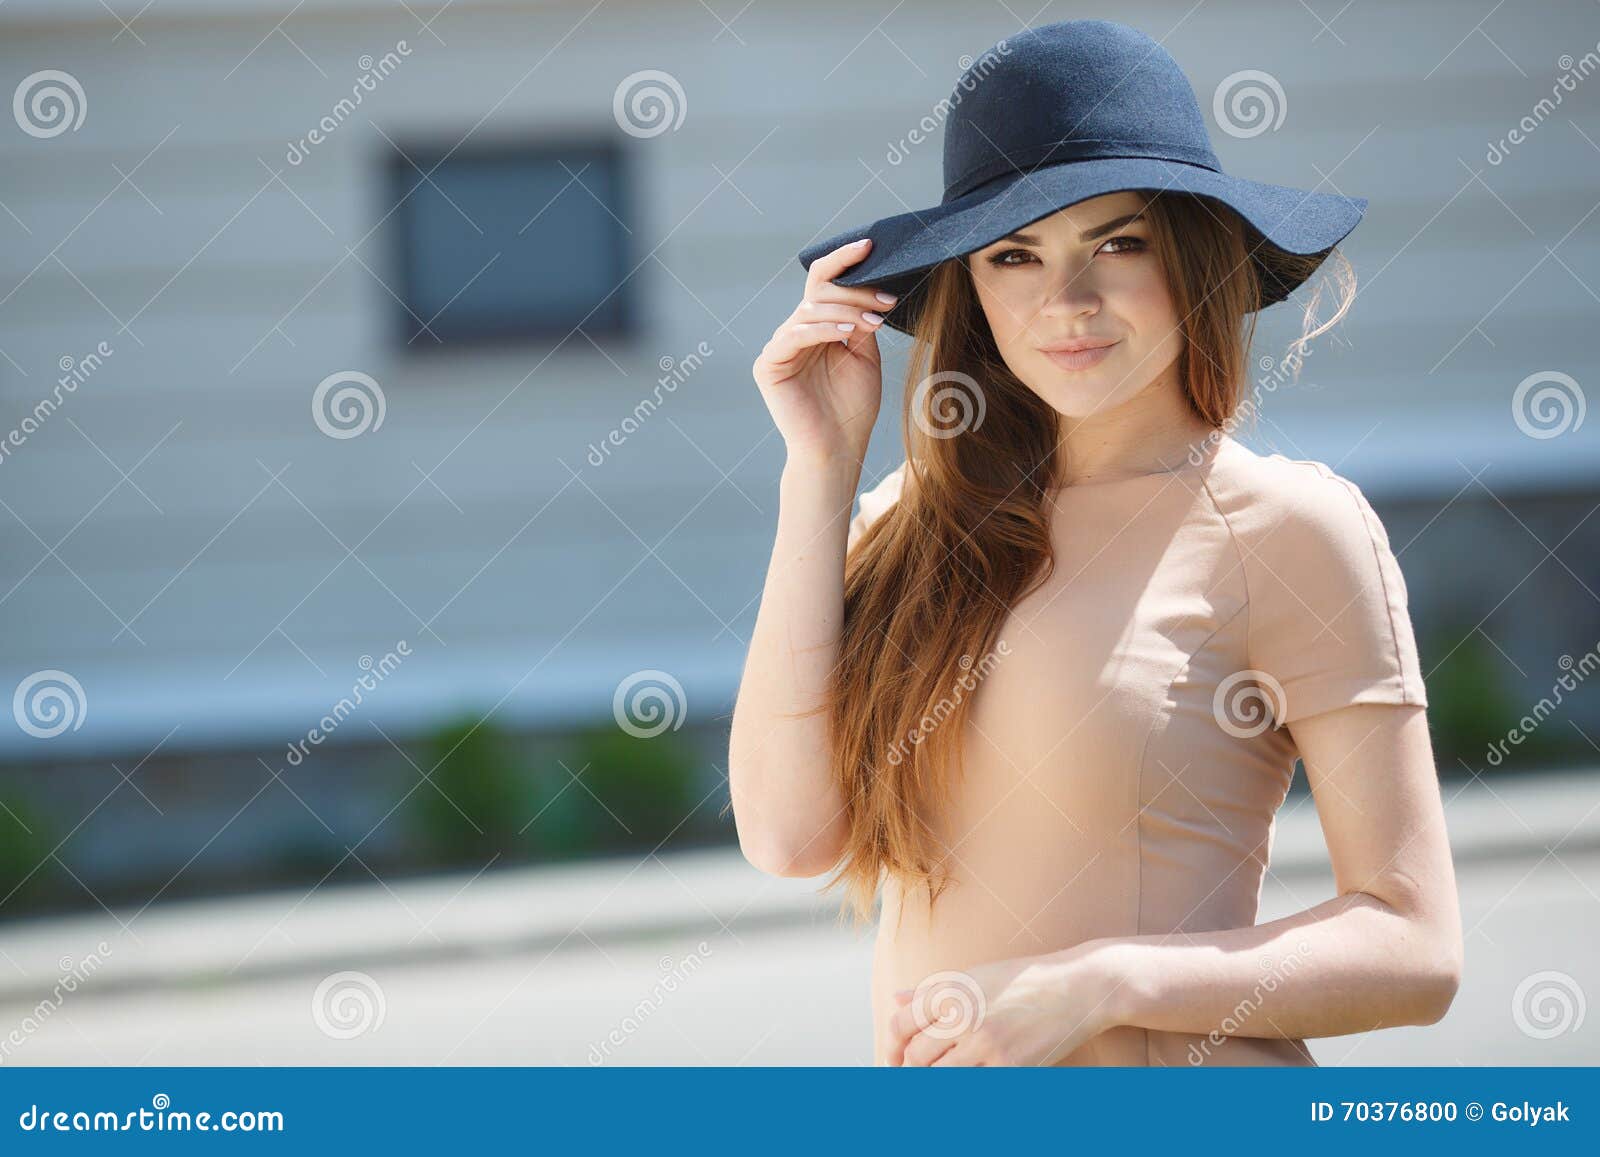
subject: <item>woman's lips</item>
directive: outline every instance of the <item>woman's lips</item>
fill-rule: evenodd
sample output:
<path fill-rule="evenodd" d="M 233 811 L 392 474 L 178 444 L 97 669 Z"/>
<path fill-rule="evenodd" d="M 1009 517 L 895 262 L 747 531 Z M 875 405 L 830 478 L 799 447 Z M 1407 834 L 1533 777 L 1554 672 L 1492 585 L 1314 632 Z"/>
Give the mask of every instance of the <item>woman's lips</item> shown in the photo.
<path fill-rule="evenodd" d="M 1057 351 L 1041 350 L 1045 355 L 1062 368 L 1070 370 L 1081 370 L 1090 368 L 1098 364 L 1108 356 L 1118 343 L 1114 342 L 1106 345 L 1079 351 Z"/>

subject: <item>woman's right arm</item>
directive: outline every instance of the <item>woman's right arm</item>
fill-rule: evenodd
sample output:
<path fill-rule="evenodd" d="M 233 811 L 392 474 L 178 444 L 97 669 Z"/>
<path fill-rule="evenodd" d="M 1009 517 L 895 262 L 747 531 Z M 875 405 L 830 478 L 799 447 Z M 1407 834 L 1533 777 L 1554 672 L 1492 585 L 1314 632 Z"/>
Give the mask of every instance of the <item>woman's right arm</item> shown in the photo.
<path fill-rule="evenodd" d="M 808 272 L 805 298 L 773 336 L 754 366 L 754 377 L 789 449 L 779 488 L 779 511 L 773 548 L 731 723 L 729 763 L 730 792 L 740 846 L 748 861 L 764 872 L 785 876 L 818 876 L 838 861 L 848 834 L 847 816 L 831 753 L 831 722 L 824 711 L 793 718 L 822 704 L 838 660 L 843 616 L 844 567 L 853 500 L 881 398 L 881 365 L 875 337 L 885 303 L 871 289 L 838 287 L 830 280 L 866 255 L 869 247 L 845 247 L 816 260 Z"/>
<path fill-rule="evenodd" d="M 762 871 L 784 876 L 813 876 L 825 871 L 836 860 L 848 833 L 843 801 L 830 752 L 830 722 L 823 712 L 795 719 L 785 716 L 820 705 L 838 657 L 843 611 L 843 580 L 847 525 L 861 464 L 842 457 L 831 462 L 789 460 L 781 475 L 776 536 L 731 725 L 729 779 L 738 836 L 746 858 Z"/>

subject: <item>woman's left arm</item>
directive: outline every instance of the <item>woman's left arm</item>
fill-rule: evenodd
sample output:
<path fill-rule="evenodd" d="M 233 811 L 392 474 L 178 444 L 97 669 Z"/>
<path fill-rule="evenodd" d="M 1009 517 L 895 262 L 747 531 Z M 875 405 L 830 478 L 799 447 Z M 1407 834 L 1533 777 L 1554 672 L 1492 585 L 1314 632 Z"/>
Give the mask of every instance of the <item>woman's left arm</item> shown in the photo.
<path fill-rule="evenodd" d="M 1054 953 L 979 966 L 968 971 L 984 996 L 981 1015 L 959 1034 L 919 1025 L 907 992 L 891 1027 L 890 1064 L 1051 1064 L 1105 1029 L 1121 1024 L 1174 1032 L 1260 1037 L 1310 1038 L 1437 1022 L 1449 1008 L 1461 979 L 1463 950 L 1458 898 L 1425 708 L 1368 702 L 1307 716 L 1289 725 L 1304 762 L 1331 857 L 1338 895 L 1312 908 L 1265 924 L 1224 930 L 1097 939 Z"/>
<path fill-rule="evenodd" d="M 1360 703 L 1303 719 L 1290 726 L 1301 753 L 1331 857 L 1338 895 L 1305 911 L 1258 926 L 1176 936 L 1148 935 L 1100 942 L 1108 1002 L 1120 1023 L 1176 1032 L 1209 1033 L 1228 1023 L 1227 1035 L 1303 1038 L 1341 1035 L 1392 1026 L 1433 1024 L 1446 1015 L 1462 973 L 1463 944 L 1456 885 L 1425 713 L 1423 708 Z"/>

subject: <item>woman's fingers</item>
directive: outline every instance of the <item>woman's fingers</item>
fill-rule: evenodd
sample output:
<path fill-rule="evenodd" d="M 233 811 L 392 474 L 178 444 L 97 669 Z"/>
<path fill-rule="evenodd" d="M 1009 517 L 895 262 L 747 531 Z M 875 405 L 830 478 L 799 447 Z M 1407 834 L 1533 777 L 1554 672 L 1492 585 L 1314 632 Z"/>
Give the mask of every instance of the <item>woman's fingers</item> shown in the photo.
<path fill-rule="evenodd" d="M 861 309 L 872 310 L 892 306 L 896 300 L 895 295 L 868 287 L 845 287 L 834 284 L 834 279 L 865 257 L 872 248 L 868 238 L 865 245 L 847 244 L 819 258 L 809 268 L 803 297 L 807 300 L 858 305 Z"/>
<path fill-rule="evenodd" d="M 956 1047 L 960 1038 L 931 1036 L 924 1032 L 918 1032 L 905 1047 L 902 1063 L 902 1067 L 928 1067 Z"/>
<path fill-rule="evenodd" d="M 847 322 L 870 328 L 880 326 L 884 319 L 882 314 L 872 309 L 859 309 L 855 305 L 832 302 L 804 301 L 797 308 L 793 317 L 794 321 L 811 323 L 820 321 Z"/>
<path fill-rule="evenodd" d="M 825 283 L 833 280 L 865 257 L 872 247 L 871 239 L 867 238 L 841 246 L 813 261 L 807 272 L 806 296 L 813 296 L 813 291 Z"/>
<path fill-rule="evenodd" d="M 898 300 L 894 295 L 866 287 L 846 287 L 830 282 L 822 285 L 813 293 L 808 291 L 805 300 L 823 304 L 842 304 L 861 310 L 884 312 Z"/>
<path fill-rule="evenodd" d="M 846 340 L 856 328 L 854 323 L 815 322 L 787 324 L 774 333 L 766 348 L 766 352 L 774 364 L 786 363 L 808 348 L 829 342 Z"/>

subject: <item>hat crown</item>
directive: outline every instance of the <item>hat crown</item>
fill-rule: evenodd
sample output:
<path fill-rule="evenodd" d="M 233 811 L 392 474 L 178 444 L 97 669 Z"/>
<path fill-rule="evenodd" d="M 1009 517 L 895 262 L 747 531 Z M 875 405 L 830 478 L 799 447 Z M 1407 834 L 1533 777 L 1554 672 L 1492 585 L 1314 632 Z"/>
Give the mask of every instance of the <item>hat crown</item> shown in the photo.
<path fill-rule="evenodd" d="M 1043 25 L 998 42 L 974 60 L 952 90 L 943 151 L 944 202 L 950 202 L 993 180 L 1043 165 L 1106 157 L 1144 157 L 1179 162 L 1221 172 L 1194 90 L 1177 63 L 1161 45 L 1135 28 L 1104 20 L 1070 20 Z"/>

